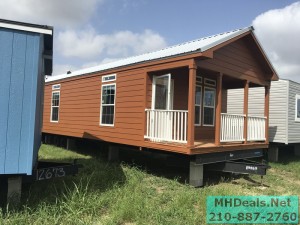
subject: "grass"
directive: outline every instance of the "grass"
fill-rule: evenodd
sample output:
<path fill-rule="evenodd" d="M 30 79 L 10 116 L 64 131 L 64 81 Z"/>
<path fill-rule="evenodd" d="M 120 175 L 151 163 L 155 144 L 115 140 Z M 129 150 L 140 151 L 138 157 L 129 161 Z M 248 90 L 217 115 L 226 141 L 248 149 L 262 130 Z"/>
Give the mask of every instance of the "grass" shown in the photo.
<path fill-rule="evenodd" d="M 263 185 L 260 185 L 260 176 L 249 176 L 236 178 L 224 177 L 217 174 L 211 174 L 205 187 L 196 189 L 187 185 L 187 168 L 183 166 L 166 166 L 164 160 L 151 157 L 132 152 L 123 153 L 124 162 L 111 164 L 106 161 L 106 157 L 95 150 L 73 152 L 60 148 L 47 145 L 42 145 L 40 152 L 39 159 L 55 161 L 71 161 L 76 158 L 80 158 L 79 162 L 84 165 L 77 176 L 38 182 L 23 187 L 22 208 L 0 214 L 0 224 L 40 224 L 44 225 L 51 224 L 156 224 L 205 224 L 205 205 L 206 197 L 212 195 L 300 195 L 300 158 L 285 158 L 279 163 L 271 163 L 272 167 L 263 181 Z"/>

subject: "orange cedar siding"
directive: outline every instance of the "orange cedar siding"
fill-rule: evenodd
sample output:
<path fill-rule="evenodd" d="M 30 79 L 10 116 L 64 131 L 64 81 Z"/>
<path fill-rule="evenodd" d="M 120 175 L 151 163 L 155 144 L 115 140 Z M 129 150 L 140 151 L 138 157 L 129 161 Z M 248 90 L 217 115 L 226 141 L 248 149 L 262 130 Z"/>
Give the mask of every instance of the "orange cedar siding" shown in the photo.
<path fill-rule="evenodd" d="M 213 126 L 214 127 L 206 126 L 195 126 L 195 140 L 214 140 L 215 136 L 215 127 Z"/>
<path fill-rule="evenodd" d="M 140 145 L 144 138 L 144 129 L 141 122 L 144 111 L 144 106 L 142 102 L 145 95 L 140 91 L 145 80 L 144 74 L 137 71 L 132 71 L 132 75 L 118 73 L 116 82 L 106 82 L 102 84 L 116 83 L 115 123 L 114 127 L 100 126 L 100 116 L 101 80 L 101 76 L 86 77 L 79 80 L 64 80 L 46 84 L 45 95 L 45 99 L 44 122 L 43 131 L 47 133 L 52 133 L 70 136 L 92 138 L 119 143 L 135 145 Z M 52 84 L 61 83 L 61 100 L 59 118 L 59 123 L 51 123 L 50 120 Z M 136 123 L 137 119 L 140 122 Z"/>
<path fill-rule="evenodd" d="M 90 127 L 95 125 L 95 123 L 99 123 L 99 118 L 95 119 L 92 118 L 94 117 L 90 117 L 83 120 L 69 120 L 65 119 L 63 123 L 64 126 L 68 125 L 73 126 L 71 125 L 82 126 Z M 132 122 L 132 120 L 128 120 L 124 119 L 124 123 L 123 121 L 118 123 L 116 127 L 121 128 L 136 129 L 140 129 L 140 122 L 136 123 Z M 51 126 L 50 124 L 49 127 Z M 54 124 L 53 126 L 55 127 Z"/>
<path fill-rule="evenodd" d="M 224 75 L 228 75 L 242 80 L 248 80 L 252 82 L 257 84 L 264 85 L 268 83 L 270 78 L 267 78 L 262 66 L 257 62 L 256 56 L 254 52 L 247 46 L 243 39 L 241 39 L 215 51 L 213 59 L 209 59 L 200 61 L 198 59 L 197 64 L 202 68 L 220 72 L 224 74 Z"/>
<path fill-rule="evenodd" d="M 151 80 L 152 75 L 148 74 L 146 76 L 146 91 L 145 89 L 146 93 L 146 108 L 149 109 L 151 108 L 152 96 L 152 78 Z"/>
<path fill-rule="evenodd" d="M 172 79 L 174 79 L 174 101 L 173 108 L 176 110 L 187 110 L 188 108 L 188 85 L 189 79 L 188 72 L 188 68 L 184 68 L 176 71 L 172 74 Z"/>
<path fill-rule="evenodd" d="M 85 129 L 87 130 L 81 130 L 61 129 L 53 129 L 49 128 L 46 133 L 56 134 L 60 135 L 76 137 L 81 138 L 87 138 L 94 139 L 102 141 L 117 143 L 126 144 L 135 146 L 139 146 L 140 142 L 138 141 L 141 141 L 133 136 L 135 135 L 125 134 L 121 134 L 115 135 L 114 136 L 115 132 L 109 132 L 105 131 L 99 132 L 97 133 L 91 130 Z"/>
<path fill-rule="evenodd" d="M 75 124 L 65 123 L 61 123 L 61 130 L 76 130 L 89 131 L 96 135 L 100 135 L 100 134 L 105 136 L 106 135 L 101 133 L 116 133 L 123 135 L 136 135 L 138 130 L 139 132 L 141 129 L 141 127 L 132 129 L 127 127 L 124 129 L 123 127 L 119 127 L 117 124 L 114 128 L 108 127 L 104 132 L 100 130 L 97 126 L 93 125 L 87 125 L 85 124 L 84 126 Z M 53 126 L 49 125 L 50 130 L 51 128 L 56 129 L 56 126 Z M 134 136 L 130 139 L 136 139 L 139 137 Z"/>

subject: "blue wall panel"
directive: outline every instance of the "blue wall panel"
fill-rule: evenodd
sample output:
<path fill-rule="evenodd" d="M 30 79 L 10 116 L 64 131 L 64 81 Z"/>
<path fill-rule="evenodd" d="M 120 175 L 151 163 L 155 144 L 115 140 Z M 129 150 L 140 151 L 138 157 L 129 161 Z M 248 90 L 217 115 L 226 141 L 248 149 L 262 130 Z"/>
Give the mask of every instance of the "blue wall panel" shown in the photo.
<path fill-rule="evenodd" d="M 43 50 L 42 35 L 35 33 L 0 28 L 0 174 L 26 174 L 30 175 L 37 156 L 40 145 L 41 129 L 41 113 L 42 109 L 41 98 L 43 95 L 43 78 L 42 71 L 43 65 L 42 56 Z"/>
<path fill-rule="evenodd" d="M 44 91 L 44 76 L 38 76 L 37 81 L 37 86 L 36 84 L 37 90 L 36 99 L 35 124 L 34 141 L 34 145 L 32 159 L 33 164 L 37 161 L 38 153 L 41 144 L 42 132 L 43 111 Z M 39 69 L 39 74 L 44 74 L 43 67 L 43 61 L 41 57 L 40 58 L 38 67 Z M 40 44 L 40 56 L 42 56 L 43 52 L 42 53 L 43 49 L 44 42 L 42 40 L 44 39 L 41 39 Z"/>
<path fill-rule="evenodd" d="M 12 53 L 13 39 L 13 33 L 8 31 L 4 29 L 0 29 L 0 174 L 4 174 L 5 163 L 7 139 L 7 125 L 8 117 L 9 95 L 10 84 L 11 64 Z"/>
<path fill-rule="evenodd" d="M 18 161 L 19 167 L 19 172 L 24 172 L 25 170 L 27 174 L 31 174 L 33 162 L 32 161 L 33 157 L 32 154 L 38 154 L 33 152 L 35 125 L 36 113 L 35 114 L 36 109 L 41 107 L 35 103 L 38 96 L 37 90 L 38 82 L 37 84 L 38 77 L 43 77 L 39 72 L 40 45 L 40 39 L 41 39 L 39 34 L 27 34 L 26 53 L 26 61 L 24 81 L 24 87 L 23 104 L 21 132 L 20 147 L 20 153 Z"/>
<path fill-rule="evenodd" d="M 17 32 L 14 33 L 13 48 L 12 66 L 11 73 L 10 90 L 9 111 L 8 119 L 7 140 L 7 146 L 5 168 L 5 174 L 15 173 L 19 171 L 19 167 L 18 160 L 20 152 L 21 127 L 22 121 L 23 104 L 24 86 L 24 72 L 26 61 L 26 40 L 27 42 L 26 34 Z"/>

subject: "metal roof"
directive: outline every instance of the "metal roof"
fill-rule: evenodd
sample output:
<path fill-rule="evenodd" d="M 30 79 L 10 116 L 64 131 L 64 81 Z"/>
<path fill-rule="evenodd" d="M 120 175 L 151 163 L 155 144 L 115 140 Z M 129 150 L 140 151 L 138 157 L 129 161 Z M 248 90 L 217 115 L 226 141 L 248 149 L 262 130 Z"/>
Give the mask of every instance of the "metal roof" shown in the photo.
<path fill-rule="evenodd" d="M 107 70 L 121 67 L 140 63 L 155 60 L 187 54 L 198 52 L 203 52 L 220 44 L 238 36 L 254 29 L 253 27 L 244 28 L 235 30 L 228 32 L 206 37 L 192 41 L 173 46 L 160 50 L 144 54 L 123 59 L 114 62 L 108 63 L 93 67 L 75 71 L 69 74 L 63 74 L 50 77 L 46 77 L 46 82 L 56 81 L 59 80 L 71 77 L 83 75 Z"/>
<path fill-rule="evenodd" d="M 32 32 L 36 33 L 40 33 L 44 34 L 53 35 L 53 27 L 45 25 L 40 25 L 28 23 L 21 22 L 8 20 L 0 19 L 0 28 L 5 28 L 19 30 Z"/>

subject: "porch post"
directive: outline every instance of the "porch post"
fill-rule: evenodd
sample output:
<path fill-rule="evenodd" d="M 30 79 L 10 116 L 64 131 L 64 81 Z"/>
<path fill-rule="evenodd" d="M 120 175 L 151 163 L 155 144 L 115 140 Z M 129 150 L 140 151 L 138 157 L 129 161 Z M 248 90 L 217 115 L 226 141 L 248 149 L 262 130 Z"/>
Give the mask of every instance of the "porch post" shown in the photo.
<path fill-rule="evenodd" d="M 265 139 L 266 137 L 265 143 L 269 143 L 269 107 L 270 91 L 270 86 L 265 86 L 265 99 L 264 114 L 265 118 L 266 116 L 265 127 Z"/>
<path fill-rule="evenodd" d="M 244 113 L 245 117 L 244 122 L 244 141 L 245 139 L 244 143 L 246 144 L 247 143 L 247 139 L 248 123 L 248 102 L 249 86 L 249 81 L 245 81 L 244 88 Z"/>
<path fill-rule="evenodd" d="M 189 85 L 188 104 L 188 117 L 187 144 L 189 146 L 193 146 L 195 137 L 194 139 L 195 134 L 194 129 L 195 108 L 195 93 L 196 75 L 197 67 L 194 60 L 192 61 L 194 61 L 192 65 L 189 66 Z"/>
<path fill-rule="evenodd" d="M 220 144 L 220 139 L 221 125 L 221 121 L 222 103 L 222 81 L 223 75 L 224 74 L 220 73 L 217 79 L 217 93 L 216 110 L 216 115 L 215 132 L 215 145 L 219 146 Z"/>

